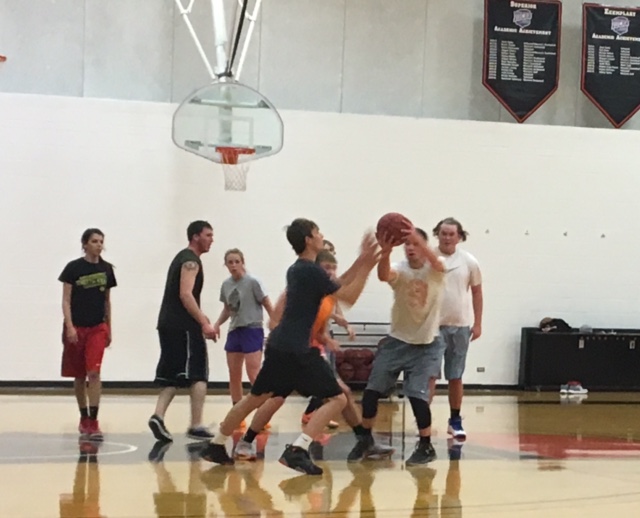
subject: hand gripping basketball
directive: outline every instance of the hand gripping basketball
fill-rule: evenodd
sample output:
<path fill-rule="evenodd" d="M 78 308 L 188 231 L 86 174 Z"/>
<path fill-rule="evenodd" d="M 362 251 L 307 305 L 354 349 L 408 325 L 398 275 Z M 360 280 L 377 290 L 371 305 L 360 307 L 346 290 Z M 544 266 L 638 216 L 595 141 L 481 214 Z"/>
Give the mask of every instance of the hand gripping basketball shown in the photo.
<path fill-rule="evenodd" d="M 378 220 L 376 232 L 376 236 L 378 240 L 383 248 L 387 245 L 391 247 L 398 246 L 405 242 L 407 235 L 413 230 L 413 225 L 407 217 L 399 213 L 392 212 L 384 215 Z"/>

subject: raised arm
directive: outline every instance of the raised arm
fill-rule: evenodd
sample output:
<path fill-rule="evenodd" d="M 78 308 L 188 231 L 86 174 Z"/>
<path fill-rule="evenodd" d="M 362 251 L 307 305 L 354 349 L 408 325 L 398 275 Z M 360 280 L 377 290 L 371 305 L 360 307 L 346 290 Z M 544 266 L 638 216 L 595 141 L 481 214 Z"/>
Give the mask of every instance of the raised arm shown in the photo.
<path fill-rule="evenodd" d="M 378 248 L 378 244 L 372 233 L 366 233 L 362 242 L 360 255 L 354 263 L 358 265 L 355 271 L 354 279 L 350 283 L 342 285 L 334 295 L 337 299 L 350 306 L 355 304 L 363 289 L 366 283 L 370 272 L 376 265 L 380 259 L 380 252 Z"/>
<path fill-rule="evenodd" d="M 377 236 L 381 247 L 381 256 L 377 269 L 378 279 L 383 282 L 393 282 L 397 276 L 397 272 L 391 268 L 390 257 L 393 247 L 392 242 L 387 235 Z"/>
<path fill-rule="evenodd" d="M 447 270 L 445 265 L 428 245 L 428 244 L 423 245 L 425 246 L 421 246 L 421 250 L 433 269 L 439 272 L 443 273 Z"/>
<path fill-rule="evenodd" d="M 446 266 L 439 258 L 429 246 L 427 242 L 417 234 L 415 227 L 411 225 L 411 228 L 404 229 L 405 236 L 408 237 L 413 235 L 416 239 L 415 242 L 420 248 L 420 252 L 425 258 L 433 269 L 441 273 L 446 272 Z"/>

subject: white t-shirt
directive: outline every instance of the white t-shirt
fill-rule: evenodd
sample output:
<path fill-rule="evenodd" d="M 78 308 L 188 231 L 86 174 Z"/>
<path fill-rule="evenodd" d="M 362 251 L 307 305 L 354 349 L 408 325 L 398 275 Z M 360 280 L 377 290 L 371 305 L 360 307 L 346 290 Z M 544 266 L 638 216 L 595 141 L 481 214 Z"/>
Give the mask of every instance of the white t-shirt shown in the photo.
<path fill-rule="evenodd" d="M 481 271 L 477 259 L 467 251 L 457 248 L 453 255 L 445 255 L 438 249 L 433 250 L 445 261 L 447 270 L 442 304 L 440 314 L 440 325 L 465 327 L 473 324 L 472 300 L 469 287 L 481 285 L 482 281 Z"/>
<path fill-rule="evenodd" d="M 407 260 L 392 265 L 392 269 L 397 273 L 396 279 L 389 283 L 394 292 L 394 301 L 391 314 L 391 324 L 390 335 L 409 344 L 428 344 L 434 341 L 439 332 L 439 312 L 443 294 L 445 274 L 434 270 L 429 263 L 418 269 L 411 268 Z"/>

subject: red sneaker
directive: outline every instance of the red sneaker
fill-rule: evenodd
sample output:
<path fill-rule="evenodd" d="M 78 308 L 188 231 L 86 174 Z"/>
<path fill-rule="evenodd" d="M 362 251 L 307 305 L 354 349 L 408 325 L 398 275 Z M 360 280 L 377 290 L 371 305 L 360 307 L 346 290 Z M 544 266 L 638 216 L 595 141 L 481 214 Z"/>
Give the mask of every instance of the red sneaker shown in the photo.
<path fill-rule="evenodd" d="M 89 419 L 89 425 L 90 429 L 89 434 L 89 441 L 95 441 L 99 442 L 105 440 L 102 431 L 100 430 L 99 423 L 97 419 Z"/>
<path fill-rule="evenodd" d="M 78 430 L 81 436 L 89 436 L 89 435 L 91 431 L 89 420 L 90 421 L 88 417 L 81 417 L 78 428 Z"/>

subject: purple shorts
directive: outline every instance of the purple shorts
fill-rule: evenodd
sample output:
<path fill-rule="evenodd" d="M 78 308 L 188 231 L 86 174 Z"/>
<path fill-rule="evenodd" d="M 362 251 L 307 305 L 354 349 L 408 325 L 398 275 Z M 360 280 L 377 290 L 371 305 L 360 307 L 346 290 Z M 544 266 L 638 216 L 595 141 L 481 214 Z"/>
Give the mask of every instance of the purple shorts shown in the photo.
<path fill-rule="evenodd" d="M 263 350 L 264 336 L 264 329 L 261 327 L 239 327 L 228 333 L 227 340 L 225 346 L 225 351 L 233 353 L 241 353 L 248 354 Z"/>

